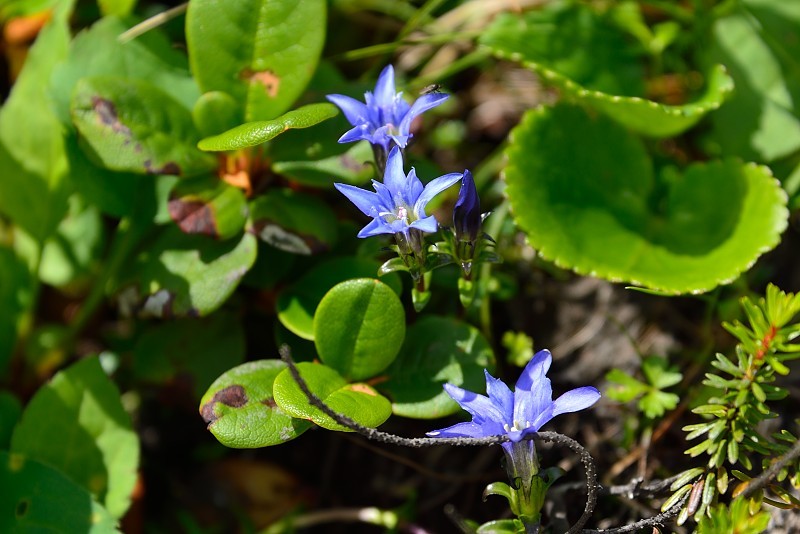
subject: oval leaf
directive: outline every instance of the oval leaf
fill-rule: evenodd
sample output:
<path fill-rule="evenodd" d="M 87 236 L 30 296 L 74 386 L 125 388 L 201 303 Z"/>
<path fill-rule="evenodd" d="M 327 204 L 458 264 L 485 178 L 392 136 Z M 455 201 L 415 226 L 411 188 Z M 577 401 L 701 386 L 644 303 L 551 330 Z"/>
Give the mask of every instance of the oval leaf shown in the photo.
<path fill-rule="evenodd" d="M 3 505 L 0 509 L 0 531 L 10 533 L 35 532 L 77 532 L 89 534 L 105 534 L 119 532 L 116 527 L 116 521 L 105 508 L 98 503 L 87 490 L 76 483 L 59 470 L 19 454 L 0 451 L 0 485 L 3 489 Z M 64 447 L 63 436 L 59 446 Z"/>
<path fill-rule="evenodd" d="M 684 175 L 666 171 L 657 179 L 641 141 L 623 128 L 603 116 L 591 117 L 580 108 L 561 105 L 529 111 L 513 134 L 513 141 L 507 150 L 508 164 L 506 169 L 507 191 L 517 223 L 528 233 L 529 241 L 543 256 L 576 272 L 641 285 L 669 293 L 703 292 L 734 279 L 766 251 L 774 247 L 787 224 L 786 195 L 766 168 L 731 160 L 690 166 Z M 658 190 L 660 198 L 652 198 Z"/>
<path fill-rule="evenodd" d="M 604 47 L 599 53 L 595 47 L 583 49 L 592 57 L 575 58 L 575 44 L 557 46 L 556 41 L 543 39 L 542 29 L 552 31 L 557 28 L 563 39 L 569 39 L 586 26 L 596 28 L 597 37 L 615 31 L 604 23 L 586 6 L 573 5 L 568 11 L 558 7 L 543 11 L 560 11 L 553 21 L 541 20 L 548 15 L 537 12 L 531 12 L 522 17 L 506 15 L 497 18 L 481 38 L 481 43 L 488 46 L 497 57 L 518 62 L 540 75 L 546 82 L 554 85 L 567 94 L 607 115 L 618 122 L 642 134 L 655 137 L 668 137 L 677 135 L 690 128 L 709 112 L 720 107 L 733 91 L 733 80 L 722 65 L 715 65 L 707 75 L 705 92 L 693 102 L 678 106 L 665 105 L 642 98 L 609 91 L 614 89 L 614 84 L 608 84 L 608 77 L 615 75 L 614 70 L 624 72 L 626 68 L 622 43 L 614 53 Z M 602 64 L 608 62 L 609 72 L 591 70 L 591 76 L 586 73 L 587 65 Z M 561 15 L 571 10 L 576 12 L 569 15 L 569 30 L 565 30 Z M 600 87 L 588 87 L 570 76 L 580 76 Z M 609 39 L 600 39 L 602 46 Z"/>
<path fill-rule="evenodd" d="M 390 416 L 392 411 L 390 402 L 366 384 L 349 384 L 334 370 L 324 365 L 306 362 L 297 363 L 298 370 L 312 392 L 336 412 L 346 416 L 363 425 L 374 428 L 386 421 Z M 307 398 L 287 368 L 275 380 L 273 390 L 276 402 L 284 411 L 295 417 L 311 420 L 318 425 L 329 430 L 352 431 L 338 424 L 318 409 L 310 405 Z"/>
<path fill-rule="evenodd" d="M 301 129 L 310 127 L 337 115 L 339 110 L 331 103 L 319 103 L 307 105 L 291 111 L 273 120 L 249 122 L 235 127 L 223 133 L 202 139 L 198 144 L 199 149 L 206 151 L 223 151 L 236 150 L 259 145 L 274 138 L 290 129 Z"/>
<path fill-rule="evenodd" d="M 212 241 L 203 236 L 184 235 L 177 227 L 167 227 L 156 241 L 143 250 L 135 260 L 126 265 L 121 277 L 123 281 L 118 297 L 120 309 L 123 314 L 166 318 L 188 316 L 203 316 L 217 309 L 233 292 L 240 280 L 255 261 L 257 246 L 256 238 L 249 234 L 244 234 L 240 240 L 233 239 L 221 242 Z"/>
<path fill-rule="evenodd" d="M 314 72 L 325 40 L 326 16 L 326 2 L 322 0 L 306 0 L 302 2 L 288 2 L 277 0 L 239 0 L 235 2 L 225 2 L 218 0 L 193 0 L 189 5 L 186 20 L 187 43 L 192 70 L 203 92 L 222 91 L 231 95 L 243 108 L 241 119 L 248 122 L 273 119 L 288 110 L 305 88 Z"/>
<path fill-rule="evenodd" d="M 405 314 L 399 298 L 395 292 L 385 284 L 375 279 L 354 279 L 335 285 L 322 299 L 314 316 L 314 339 L 317 351 L 322 362 L 331 367 L 348 379 L 361 380 L 375 375 L 389 366 L 398 353 L 405 335 Z"/>
<path fill-rule="evenodd" d="M 110 170 L 135 172 L 141 174 L 161 174 L 190 176 L 213 170 L 217 160 L 195 148 L 199 135 L 195 129 L 190 112 L 167 94 L 148 82 L 120 77 L 91 77 L 78 80 L 71 102 L 72 119 L 91 152 Z"/>
<path fill-rule="evenodd" d="M 331 188 L 335 182 L 357 185 L 365 183 L 374 176 L 375 172 L 372 162 L 374 156 L 369 142 L 363 141 L 356 144 L 345 153 L 318 160 L 284 161 L 275 162 L 272 166 L 272 170 L 304 185 Z"/>
<path fill-rule="evenodd" d="M 330 250 L 336 242 L 338 235 L 338 228 L 335 215 L 328 205 L 318 198 L 293 191 L 289 189 L 274 189 L 261 196 L 251 203 L 250 209 L 253 231 L 261 240 L 279 249 L 297 254 L 309 255 Z"/>
<path fill-rule="evenodd" d="M 334 259 L 321 263 L 304 274 L 292 285 L 282 290 L 278 295 L 276 307 L 279 320 L 287 329 L 303 339 L 314 340 L 313 318 L 320 302 L 326 293 L 335 285 L 348 279 L 371 277 L 377 279 L 378 264 L 370 260 L 354 257 L 343 257 Z M 381 281 L 387 284 L 398 294 L 402 291 L 402 284 L 398 275 L 390 274 L 382 277 Z"/>
<path fill-rule="evenodd" d="M 280 444 L 293 439 L 301 434 L 311 426 L 307 421 L 293 418 L 276 405 L 273 396 L 273 386 L 275 379 L 287 366 L 279 360 L 260 360 L 243 364 L 226 372 L 215 381 L 201 399 L 200 414 L 208 424 L 208 428 L 223 445 L 235 448 L 256 448 Z"/>
<path fill-rule="evenodd" d="M 170 216 L 183 232 L 189 234 L 201 234 L 223 240 L 231 238 L 240 233 L 246 221 L 247 213 L 246 199 L 243 192 L 215 176 L 206 175 L 178 181 L 171 192 L 168 207 Z"/>
<path fill-rule="evenodd" d="M 226 93 L 219 91 L 211 91 L 202 95 L 197 101 L 192 109 L 192 115 L 195 123 L 198 129 L 203 136 L 207 136 L 216 135 L 235 127 L 238 123 L 238 115 L 239 111 L 238 102 L 231 96 Z"/>
<path fill-rule="evenodd" d="M 130 506 L 130 496 L 135 484 L 139 453 L 139 442 L 128 415 L 121 404 L 119 390 L 104 373 L 97 358 L 87 358 L 59 373 L 37 392 L 26 408 L 12 436 L 11 451 L 53 466 L 77 482 L 104 504 L 110 514 L 118 519 Z"/>
<path fill-rule="evenodd" d="M 450 383 L 471 391 L 482 391 L 485 386 L 484 368 L 492 372 L 494 368 L 494 356 L 490 345 L 477 329 L 465 323 L 446 317 L 426 316 L 409 328 L 399 356 L 386 372 L 390 379 L 379 386 L 381 391 L 386 393 L 392 401 L 393 412 L 398 415 L 422 419 L 443 417 L 457 412 L 460 408 L 443 389 L 444 383 Z"/>

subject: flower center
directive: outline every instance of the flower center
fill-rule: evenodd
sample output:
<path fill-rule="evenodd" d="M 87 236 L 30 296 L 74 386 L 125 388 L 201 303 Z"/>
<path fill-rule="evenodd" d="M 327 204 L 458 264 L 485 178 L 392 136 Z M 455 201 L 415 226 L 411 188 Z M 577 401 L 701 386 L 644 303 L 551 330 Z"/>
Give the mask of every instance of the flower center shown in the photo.
<path fill-rule="evenodd" d="M 386 222 L 391 223 L 399 220 L 404 222 L 407 226 L 411 221 L 413 214 L 409 208 L 404 204 L 397 206 L 391 211 L 384 211 L 379 213 L 379 216 L 383 217 Z"/>
<path fill-rule="evenodd" d="M 508 423 L 504 423 L 503 427 L 506 432 L 509 433 L 513 431 L 520 432 L 532 426 L 530 421 L 525 421 L 524 423 L 519 421 L 514 421 L 511 427 Z"/>

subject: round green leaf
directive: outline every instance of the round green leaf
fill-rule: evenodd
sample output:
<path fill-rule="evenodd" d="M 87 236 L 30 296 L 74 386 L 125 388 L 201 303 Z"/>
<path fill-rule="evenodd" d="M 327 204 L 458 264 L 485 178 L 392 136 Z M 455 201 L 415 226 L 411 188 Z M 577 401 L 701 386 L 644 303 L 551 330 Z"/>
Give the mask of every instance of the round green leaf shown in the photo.
<path fill-rule="evenodd" d="M 241 104 L 243 121 L 271 120 L 285 112 L 303 91 L 314 73 L 325 40 L 326 4 L 325 0 L 306 0 L 302 2 L 288 2 L 277 0 L 239 0 L 232 2 L 217 0 L 192 0 L 186 16 L 186 33 L 191 67 L 197 81 L 203 91 L 225 91 Z"/>
<path fill-rule="evenodd" d="M 279 249 L 297 254 L 309 255 L 330 250 L 336 242 L 338 235 L 338 228 L 335 215 L 328 205 L 318 198 L 288 189 L 274 189 L 259 197 L 250 204 L 250 214 L 254 233 L 263 241 Z"/>
<path fill-rule="evenodd" d="M 189 111 L 163 91 L 145 81 L 119 77 L 91 77 L 78 80 L 71 102 L 71 112 L 73 121 L 88 149 L 106 167 L 113 170 L 134 172 L 142 174 L 163 174 L 189 176 L 209 171 L 216 167 L 216 159 L 201 152 L 195 146 L 199 137 Z"/>
<path fill-rule="evenodd" d="M 199 149 L 206 151 L 223 151 L 236 150 L 259 145 L 274 138 L 290 129 L 301 129 L 310 127 L 337 115 L 339 110 L 331 103 L 319 103 L 304 106 L 286 113 L 274 120 L 249 122 L 235 127 L 223 133 L 202 139 L 198 144 Z"/>
<path fill-rule="evenodd" d="M 207 136 L 215 135 L 235 127 L 238 123 L 239 106 L 237 101 L 231 96 L 221 91 L 212 91 L 203 94 L 197 101 L 192 109 L 192 114 L 195 124 L 202 135 Z"/>
<path fill-rule="evenodd" d="M 232 186 L 215 176 L 206 175 L 179 180 L 171 191 L 168 207 L 171 218 L 184 233 L 206 235 L 222 240 L 228 239 L 240 233 L 246 221 L 247 215 L 247 207 L 245 195 L 240 189 Z"/>
<path fill-rule="evenodd" d="M 377 278 L 378 263 L 364 258 L 350 257 L 341 257 L 321 263 L 304 274 L 292 285 L 285 288 L 279 293 L 276 305 L 279 320 L 289 330 L 304 339 L 314 340 L 313 317 L 320 302 L 326 293 L 338 283 L 355 278 Z M 390 274 L 382 277 L 381 281 L 390 286 L 399 295 L 403 284 L 397 274 Z"/>
<path fill-rule="evenodd" d="M 139 442 L 128 415 L 121 404 L 119 390 L 103 371 L 97 358 L 86 358 L 59 373 L 47 384 L 39 389 L 26 408 L 12 436 L 11 451 L 46 463 L 58 469 L 98 498 L 113 517 L 120 518 L 130 505 L 130 496 L 135 484 L 139 453 Z"/>
<path fill-rule="evenodd" d="M 405 335 L 405 315 L 403 307 L 397 294 L 385 284 L 372 278 L 364 278 L 345 281 L 336 285 L 323 297 L 314 316 L 314 341 L 321 360 L 348 379 L 361 380 L 375 375 L 385 369 L 397 355 Z"/>
<path fill-rule="evenodd" d="M 167 226 L 154 242 L 147 245 L 134 260 L 125 266 L 120 276 L 122 289 L 117 296 L 123 314 L 160 317 L 204 316 L 217 309 L 233 292 L 241 279 L 254 262 L 257 250 L 256 239 L 246 232 L 238 241 L 234 239 L 218 242 L 203 236 L 183 234 L 176 226 Z"/>
<path fill-rule="evenodd" d="M 374 428 L 386 421 L 392 413 L 391 404 L 387 399 L 376 392 L 372 387 L 362 383 L 350 384 L 333 369 L 320 364 L 301 362 L 296 365 L 301 375 L 312 392 L 336 412 L 346 416 L 363 425 Z M 276 402 L 285 412 L 299 418 L 311 420 L 318 425 L 329 430 L 352 431 L 338 424 L 318 409 L 310 405 L 307 398 L 287 368 L 275 380 L 273 390 Z"/>
<path fill-rule="evenodd" d="M 512 135 L 512 141 L 507 151 L 508 165 L 505 171 L 507 192 L 516 221 L 527 232 L 531 244 L 542 256 L 577 272 L 619 281 L 625 281 L 673 294 L 705 291 L 732 280 L 751 265 L 762 253 L 774 247 L 787 224 L 786 196 L 767 168 L 732 160 L 691 165 L 683 175 L 668 168 L 657 178 L 641 141 L 605 116 L 590 117 L 582 108 L 563 105 L 529 111 Z"/>
<path fill-rule="evenodd" d="M 470 391 L 482 391 L 485 386 L 484 368 L 492 373 L 494 367 L 494 356 L 490 345 L 479 331 L 470 325 L 451 318 L 432 316 L 426 316 L 409 328 L 399 355 L 386 372 L 390 379 L 379 385 L 380 390 L 386 393 L 392 401 L 393 412 L 398 415 L 422 419 L 437 418 L 456 413 L 460 408 L 443 389 L 444 383 L 450 383 Z"/>
<path fill-rule="evenodd" d="M 308 422 L 291 417 L 281 407 L 277 406 L 273 397 L 273 385 L 277 376 L 287 367 L 280 360 L 260 360 L 243 364 L 226 372 L 215 381 L 201 399 L 200 414 L 208 424 L 208 428 L 223 445 L 234 448 L 256 448 L 280 444 L 293 439 L 301 434 L 311 426 Z"/>
<path fill-rule="evenodd" d="M 496 18 L 490 27 L 480 38 L 482 44 L 487 45 L 496 56 L 521 63 L 567 94 L 641 134 L 657 137 L 676 136 L 696 124 L 706 114 L 720 107 L 734 90 L 733 80 L 721 64 L 710 69 L 706 81 L 704 93 L 691 103 L 677 106 L 665 105 L 636 96 L 628 96 L 621 84 L 615 83 L 620 72 L 624 73 L 637 68 L 625 52 L 625 43 L 620 33 L 591 9 L 579 4 L 573 4 L 568 8 L 557 6 L 540 11 L 532 11 L 521 17 L 508 14 Z M 577 38 L 583 39 L 582 47 L 573 41 Z M 547 38 L 553 32 L 553 38 Z"/>
<path fill-rule="evenodd" d="M 0 532 L 11 533 L 46 532 L 77 532 L 89 534 L 105 534 L 117 532 L 116 521 L 107 510 L 95 501 L 90 493 L 59 470 L 19 454 L 0 451 L 0 488 L 3 488 L 0 512 Z M 56 439 L 62 448 L 67 445 L 62 436 Z"/>

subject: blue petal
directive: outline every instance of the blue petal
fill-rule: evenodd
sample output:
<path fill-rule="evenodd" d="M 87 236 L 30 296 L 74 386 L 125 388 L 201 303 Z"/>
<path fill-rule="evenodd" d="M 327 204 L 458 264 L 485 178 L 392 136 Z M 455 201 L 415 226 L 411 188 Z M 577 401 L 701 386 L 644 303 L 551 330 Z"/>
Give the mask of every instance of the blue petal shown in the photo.
<path fill-rule="evenodd" d="M 406 189 L 404 194 L 404 198 L 409 205 L 410 206 L 414 204 L 424 190 L 424 186 L 416 174 L 415 168 L 412 167 L 406 179 Z"/>
<path fill-rule="evenodd" d="M 468 241 L 476 241 L 478 237 L 481 227 L 481 222 L 480 203 L 475 184 L 470 171 L 465 169 L 462 179 L 458 199 L 453 210 L 453 217 L 454 229 L 457 239 Z"/>
<path fill-rule="evenodd" d="M 482 395 L 468 391 L 448 383 L 443 386 L 448 395 L 456 401 L 462 408 L 473 416 L 473 423 L 481 424 L 485 421 L 492 421 L 502 426 L 506 422 L 500 409 L 488 398 Z"/>
<path fill-rule="evenodd" d="M 513 423 L 514 395 L 504 382 L 491 376 L 488 371 L 484 370 L 486 379 L 486 389 L 489 397 L 502 411 L 504 415 L 504 421 L 511 424 Z"/>
<path fill-rule="evenodd" d="M 380 107 L 387 108 L 392 106 L 396 95 L 393 65 L 387 65 L 382 71 L 379 76 L 375 88 L 375 103 Z"/>
<path fill-rule="evenodd" d="M 425 207 L 432 198 L 457 182 L 462 178 L 462 173 L 450 173 L 437 178 L 428 183 L 419 197 L 416 201 L 414 207 L 414 212 L 418 218 L 422 218 L 426 216 Z"/>
<path fill-rule="evenodd" d="M 407 177 L 403 169 L 403 157 L 398 147 L 393 147 L 389 154 L 387 160 L 384 177 L 384 183 L 391 194 L 393 201 L 393 205 L 397 200 L 397 196 L 401 197 L 406 189 L 406 185 Z"/>
<path fill-rule="evenodd" d="M 398 128 L 401 133 L 408 134 L 412 122 L 415 117 L 427 110 L 437 106 L 444 102 L 450 95 L 439 93 L 429 93 L 431 94 L 424 95 L 415 101 L 403 118 Z"/>
<path fill-rule="evenodd" d="M 565 413 L 578 411 L 589 407 L 596 403 L 600 396 L 600 392 L 595 388 L 591 386 L 585 386 L 568 391 L 555 400 L 553 404 L 553 416 Z"/>
<path fill-rule="evenodd" d="M 364 124 L 369 121 L 369 110 L 365 104 L 348 96 L 336 94 L 326 95 L 327 99 L 341 109 L 346 118 L 352 125 L 356 126 Z"/>
<path fill-rule="evenodd" d="M 470 422 L 462 422 L 446 428 L 428 432 L 425 434 L 431 437 L 468 437 L 475 438 L 484 437 L 491 434 L 484 434 L 484 428 L 480 425 Z"/>
<path fill-rule="evenodd" d="M 380 206 L 380 198 L 378 194 L 355 187 L 347 184 L 335 183 L 334 187 L 343 194 L 363 213 L 368 216 L 375 217 Z"/>
<path fill-rule="evenodd" d="M 430 216 L 423 219 L 419 219 L 411 223 L 409 227 L 418 229 L 423 232 L 430 233 L 434 233 L 438 231 L 438 222 L 434 216 Z"/>
<path fill-rule="evenodd" d="M 544 350 L 537 353 L 526 366 L 516 384 L 515 393 L 514 421 L 524 425 L 532 425 L 539 420 L 542 426 L 542 414 L 552 411 L 552 391 L 550 381 L 545 374 L 549 368 L 552 358 L 549 351 Z"/>
<path fill-rule="evenodd" d="M 368 125 L 359 125 L 346 132 L 339 138 L 338 143 L 346 143 L 358 141 L 363 140 L 372 141 L 372 135 L 370 134 Z"/>
<path fill-rule="evenodd" d="M 393 234 L 395 233 L 389 225 L 381 217 L 376 217 L 361 230 L 357 235 L 358 238 L 364 238 L 384 234 Z"/>
<path fill-rule="evenodd" d="M 386 186 L 382 183 L 375 180 L 372 180 L 373 187 L 379 196 L 380 200 L 379 212 L 384 211 L 392 211 L 394 207 L 394 200 L 391 193 Z"/>

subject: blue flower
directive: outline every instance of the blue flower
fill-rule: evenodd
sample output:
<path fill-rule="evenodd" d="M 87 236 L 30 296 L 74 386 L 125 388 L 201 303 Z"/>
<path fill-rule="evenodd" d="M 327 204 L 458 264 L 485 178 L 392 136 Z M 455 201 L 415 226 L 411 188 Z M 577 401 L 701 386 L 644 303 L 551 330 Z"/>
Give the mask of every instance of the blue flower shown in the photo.
<path fill-rule="evenodd" d="M 460 241 L 464 241 L 475 242 L 480 232 L 482 220 L 480 210 L 480 203 L 476 187 L 471 172 L 465 169 L 462 180 L 458 198 L 453 211 L 453 220 L 456 239 Z"/>
<path fill-rule="evenodd" d="M 374 193 L 347 184 L 335 183 L 335 187 L 342 193 L 366 215 L 373 218 L 357 235 L 361 238 L 382 234 L 408 234 L 411 229 L 432 233 L 438 231 L 438 223 L 434 216 L 428 216 L 425 211 L 426 204 L 438 194 L 462 179 L 462 173 L 450 173 L 434 179 L 424 187 L 413 169 L 406 175 L 403 169 L 403 160 L 399 149 L 395 147 L 389 152 L 383 183 L 373 180 Z"/>
<path fill-rule="evenodd" d="M 390 65 L 383 69 L 377 81 L 374 94 L 370 92 L 365 93 L 366 104 L 347 96 L 337 94 L 327 95 L 327 99 L 340 108 L 353 127 L 339 139 L 340 144 L 364 139 L 375 145 L 380 145 L 387 153 L 392 142 L 401 148 L 405 148 L 412 135 L 409 131 L 413 119 L 425 111 L 443 103 L 449 96 L 445 94 L 435 93 L 423 95 L 410 106 L 402 97 L 402 93 L 395 93 L 394 68 Z"/>
<path fill-rule="evenodd" d="M 472 422 L 459 423 L 450 427 L 427 433 L 433 437 L 485 437 L 506 434 L 513 443 L 520 442 L 525 436 L 536 432 L 545 424 L 559 414 L 581 410 L 592 406 L 600 397 L 599 390 L 590 386 L 582 387 L 568 391 L 553 402 L 550 380 L 545 376 L 553 360 L 549 350 L 538 351 L 526 366 L 517 382 L 513 393 L 505 383 L 486 372 L 486 388 L 488 397 L 461 389 L 450 384 L 444 384 L 445 391 L 465 410 L 473 416 Z"/>

